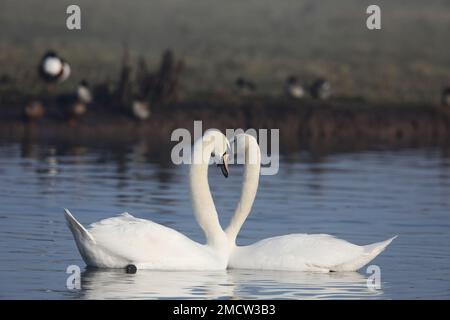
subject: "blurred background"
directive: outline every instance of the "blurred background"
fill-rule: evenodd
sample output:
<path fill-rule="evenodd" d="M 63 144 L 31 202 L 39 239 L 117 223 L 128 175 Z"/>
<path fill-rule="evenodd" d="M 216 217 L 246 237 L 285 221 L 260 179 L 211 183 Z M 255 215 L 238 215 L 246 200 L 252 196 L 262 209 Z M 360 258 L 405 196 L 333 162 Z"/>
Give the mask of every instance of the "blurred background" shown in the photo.
<path fill-rule="evenodd" d="M 0 40 L 0 56 L 1 72 L 27 84 L 36 80 L 35 66 L 46 50 L 52 48 L 68 59 L 73 67 L 73 77 L 69 80 L 75 82 L 83 78 L 96 82 L 115 79 L 120 70 L 120 61 L 124 42 L 128 45 L 132 56 L 143 56 L 151 67 L 157 67 L 163 51 L 169 48 L 186 61 L 186 71 L 183 75 L 183 87 L 189 95 L 227 89 L 233 86 L 237 76 L 245 75 L 257 82 L 262 95 L 283 95 L 282 84 L 288 74 L 299 74 L 306 82 L 320 76 L 329 78 L 337 95 L 363 96 L 372 101 L 411 102 L 438 103 L 443 85 L 449 85 L 450 61 L 449 55 L 450 5 L 446 0 L 376 1 L 382 9 L 382 31 L 369 31 L 365 25 L 367 7 L 373 2 L 361 0 L 330 1 L 284 0 L 275 2 L 267 0 L 226 1 L 186 0 L 138 0 L 128 3 L 119 0 L 77 1 L 82 11 L 82 30 L 70 31 L 65 28 L 66 10 L 71 1 L 1 0 L 0 5 L 0 18 L 2 33 Z"/>

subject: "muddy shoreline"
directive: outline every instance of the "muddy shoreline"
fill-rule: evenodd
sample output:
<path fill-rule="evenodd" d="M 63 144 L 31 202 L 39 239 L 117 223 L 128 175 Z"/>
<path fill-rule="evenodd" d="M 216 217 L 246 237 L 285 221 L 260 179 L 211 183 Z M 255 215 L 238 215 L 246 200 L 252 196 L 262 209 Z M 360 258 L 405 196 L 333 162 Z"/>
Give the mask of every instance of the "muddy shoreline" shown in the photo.
<path fill-rule="evenodd" d="M 152 110 L 152 116 L 147 121 L 138 121 L 115 110 L 102 106 L 92 106 L 86 116 L 75 123 L 68 123 L 58 110 L 58 106 L 48 110 L 45 118 L 35 123 L 24 121 L 18 108 L 1 108 L 0 119 L 0 141 L 77 145 L 104 147 L 132 144 L 143 140 L 154 150 L 171 147 L 170 135 L 175 128 L 185 128 L 193 132 L 193 120 L 203 120 L 203 130 L 210 128 L 226 129 L 231 128 L 280 129 L 280 152 L 287 153 L 301 149 L 306 149 L 318 152 L 349 151 L 365 150 L 375 148 L 409 148 L 443 146 L 448 147 L 450 134 L 450 108 L 427 105 L 373 105 L 353 99 L 336 99 L 330 102 L 308 101 L 297 101 L 281 98 L 258 98 L 252 97 L 236 100 L 215 97 L 211 99 L 195 100 L 161 106 Z"/>

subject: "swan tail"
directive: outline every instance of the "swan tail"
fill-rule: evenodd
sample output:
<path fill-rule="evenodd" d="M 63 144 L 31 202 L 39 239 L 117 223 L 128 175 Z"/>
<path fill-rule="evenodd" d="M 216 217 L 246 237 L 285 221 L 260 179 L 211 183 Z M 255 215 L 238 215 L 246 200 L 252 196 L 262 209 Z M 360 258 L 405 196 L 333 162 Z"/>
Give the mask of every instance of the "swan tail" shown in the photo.
<path fill-rule="evenodd" d="M 397 235 L 387 240 L 364 246 L 363 246 L 365 253 L 370 255 L 374 255 L 374 257 L 381 253 L 394 239 L 398 237 Z"/>
<path fill-rule="evenodd" d="M 70 212 L 68 209 L 64 209 L 65 213 L 65 216 L 68 226 L 72 233 L 78 246 L 84 242 L 90 242 L 95 244 L 95 240 L 91 234 L 80 224 Z"/>
<path fill-rule="evenodd" d="M 356 271 L 364 266 L 371 261 L 381 253 L 397 236 L 397 235 L 393 237 L 384 241 L 379 242 L 368 245 L 362 247 L 364 251 L 362 255 L 353 260 L 334 267 L 331 271 Z"/>

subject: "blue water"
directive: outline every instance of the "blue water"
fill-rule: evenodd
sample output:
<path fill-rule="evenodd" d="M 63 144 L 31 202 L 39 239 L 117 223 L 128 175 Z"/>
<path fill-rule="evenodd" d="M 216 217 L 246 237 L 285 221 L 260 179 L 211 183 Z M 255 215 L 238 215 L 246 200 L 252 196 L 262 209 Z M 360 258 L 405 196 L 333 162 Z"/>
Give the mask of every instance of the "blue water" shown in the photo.
<path fill-rule="evenodd" d="M 0 298 L 49 299 L 158 298 L 211 298 L 234 299 L 250 298 L 331 299 L 404 299 L 409 298 L 450 299 L 450 158 L 448 153 L 433 148 L 401 151 L 378 151 L 332 155 L 317 158 L 304 151 L 281 158 L 279 175 L 262 177 L 255 205 L 239 236 L 238 244 L 247 244 L 271 236 L 292 233 L 329 233 L 358 244 L 365 244 L 383 240 L 398 234 L 398 238 L 370 264 L 379 266 L 381 271 L 381 289 L 367 287 L 367 274 L 365 267 L 358 272 L 321 274 L 314 273 L 237 270 L 214 272 L 185 272 L 139 271 L 134 275 L 118 270 L 86 270 L 70 233 L 65 224 L 62 208 L 68 207 L 84 225 L 126 211 L 138 217 L 149 219 L 175 229 L 198 241 L 204 240 L 192 214 L 187 186 L 187 168 L 171 166 L 167 160 L 154 160 L 145 142 L 119 150 L 12 144 L 0 144 Z M 239 196 L 242 168 L 231 165 L 229 178 L 225 180 L 214 166 L 210 171 L 210 182 L 222 224 L 226 224 Z M 69 290 L 66 285 L 66 267 L 77 264 L 82 270 L 81 289 Z"/>

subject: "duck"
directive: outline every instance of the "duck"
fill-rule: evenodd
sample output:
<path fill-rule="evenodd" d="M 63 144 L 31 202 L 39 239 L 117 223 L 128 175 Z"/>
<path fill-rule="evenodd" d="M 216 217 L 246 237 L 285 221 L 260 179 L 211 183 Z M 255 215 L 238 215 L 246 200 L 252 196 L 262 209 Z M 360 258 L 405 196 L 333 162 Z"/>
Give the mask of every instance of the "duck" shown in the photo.
<path fill-rule="evenodd" d="M 92 103 L 93 97 L 92 98 L 92 93 L 88 82 L 84 79 L 79 82 L 77 89 L 77 97 L 79 101 L 83 103 L 88 104 Z"/>
<path fill-rule="evenodd" d="M 254 83 L 242 77 L 238 77 L 235 82 L 236 86 L 238 90 L 241 95 L 249 95 L 255 92 L 256 91 L 256 87 Z"/>
<path fill-rule="evenodd" d="M 303 87 L 298 80 L 296 76 L 289 76 L 286 81 L 286 85 L 285 89 L 288 96 L 295 99 L 300 99 L 304 97 L 305 95 L 305 91 Z"/>
<path fill-rule="evenodd" d="M 151 113 L 149 103 L 146 101 L 142 99 L 134 99 L 132 102 L 131 110 L 133 117 L 141 121 L 146 120 L 150 117 Z"/>
<path fill-rule="evenodd" d="M 313 83 L 310 89 L 311 96 L 316 99 L 320 100 L 324 100 L 328 99 L 331 95 L 331 85 L 329 81 L 323 78 L 319 78 Z"/>
<path fill-rule="evenodd" d="M 58 104 L 64 106 L 64 111 L 65 115 L 68 120 L 70 125 L 74 125 L 79 119 L 85 115 L 88 109 L 88 105 L 93 102 L 93 96 L 90 89 L 88 82 L 82 79 L 74 91 L 68 94 L 58 96 Z"/>
<path fill-rule="evenodd" d="M 71 73 L 71 69 L 69 64 L 64 59 L 60 57 L 53 51 L 47 51 L 42 58 L 39 64 L 39 74 L 42 80 L 43 80 L 47 83 L 51 84 L 58 83 L 62 82 L 68 79 Z"/>
<path fill-rule="evenodd" d="M 40 101 L 36 100 L 32 100 L 25 106 L 24 111 L 24 115 L 27 120 L 31 122 L 37 121 L 43 117 L 45 113 L 45 109 L 43 105 Z"/>

